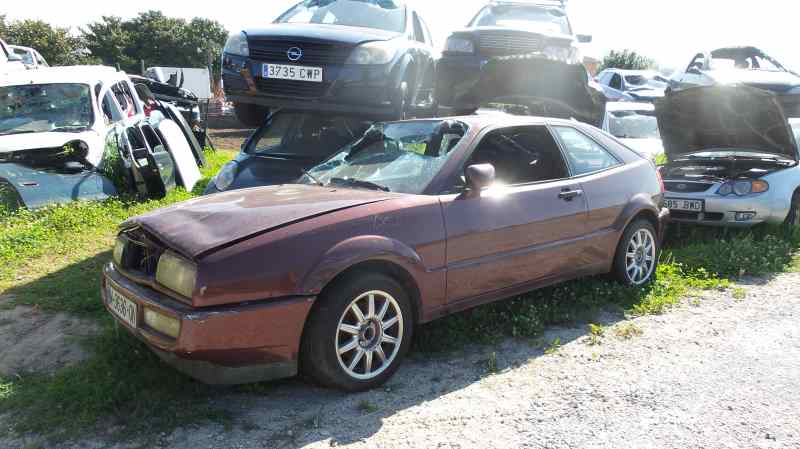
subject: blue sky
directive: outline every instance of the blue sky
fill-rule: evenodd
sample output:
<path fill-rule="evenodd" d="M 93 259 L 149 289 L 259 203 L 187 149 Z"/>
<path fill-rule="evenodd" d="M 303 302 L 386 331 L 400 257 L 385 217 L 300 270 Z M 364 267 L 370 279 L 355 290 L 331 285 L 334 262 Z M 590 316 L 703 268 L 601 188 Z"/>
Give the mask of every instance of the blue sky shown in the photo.
<path fill-rule="evenodd" d="M 793 33 L 800 18 L 800 0 L 762 0 L 758 2 L 721 0 L 569 0 L 568 8 L 576 32 L 594 35 L 595 43 L 585 51 L 600 56 L 610 49 L 631 48 L 656 59 L 664 66 L 675 67 L 686 65 L 696 51 L 730 45 L 756 45 L 791 68 L 800 69 L 800 54 L 791 45 L 796 39 Z M 147 0 L 127 1 L 83 0 L 77 8 L 76 3 L 28 0 L 23 2 L 6 1 L 0 9 L 0 14 L 7 14 L 11 19 L 26 18 L 40 19 L 62 26 L 78 27 L 103 15 L 130 17 L 143 10 L 158 9 L 169 15 L 188 18 L 200 16 L 216 19 L 231 30 L 253 27 L 268 23 L 293 4 L 296 0 L 266 0 L 259 2 L 235 0 L 194 2 L 190 3 Z M 438 45 L 442 45 L 450 30 L 463 26 L 487 0 L 407 0 L 417 6 L 432 30 Z"/>

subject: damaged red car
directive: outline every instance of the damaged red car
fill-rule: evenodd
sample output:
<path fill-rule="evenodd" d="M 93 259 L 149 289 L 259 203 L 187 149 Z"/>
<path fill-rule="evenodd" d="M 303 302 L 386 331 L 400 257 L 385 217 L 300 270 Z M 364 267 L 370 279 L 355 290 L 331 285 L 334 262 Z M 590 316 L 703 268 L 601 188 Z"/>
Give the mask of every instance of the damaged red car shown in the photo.
<path fill-rule="evenodd" d="M 378 386 L 394 374 L 409 348 L 416 327 L 449 314 L 575 278 L 611 272 L 622 283 L 638 287 L 652 281 L 657 267 L 660 238 L 669 212 L 659 207 L 664 192 L 653 163 L 591 126 L 572 121 L 494 114 L 459 118 L 406 121 L 373 125 L 366 133 L 293 184 L 232 191 L 196 199 L 135 218 L 122 225 L 110 262 L 104 270 L 102 293 L 106 306 L 116 320 L 169 364 L 206 384 L 233 384 L 288 377 L 301 371 L 322 385 L 356 392 Z"/>

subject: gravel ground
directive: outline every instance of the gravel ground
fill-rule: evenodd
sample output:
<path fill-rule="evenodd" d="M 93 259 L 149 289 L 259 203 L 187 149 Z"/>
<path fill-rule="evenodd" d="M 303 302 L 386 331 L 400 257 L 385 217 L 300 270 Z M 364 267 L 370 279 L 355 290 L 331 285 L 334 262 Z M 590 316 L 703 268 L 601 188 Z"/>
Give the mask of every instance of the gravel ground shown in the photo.
<path fill-rule="evenodd" d="M 591 341 L 585 328 L 549 328 L 542 342 L 559 338 L 562 346 L 545 352 L 547 343 L 509 340 L 494 348 L 472 348 L 434 358 L 411 356 L 386 389 L 354 395 L 316 389 L 297 381 L 277 383 L 250 394 L 221 393 L 214 403 L 232 415 L 232 426 L 210 425 L 179 429 L 170 434 L 151 435 L 123 447 L 215 448 L 287 448 L 291 447 L 418 448 L 800 448 L 800 325 L 799 273 L 791 273 L 768 280 L 752 280 L 741 283 L 747 293 L 745 299 L 731 291 L 706 293 L 702 299 L 689 298 L 682 306 L 665 315 L 626 320 L 610 311 L 600 318 L 607 326 L 604 336 Z M 109 447 L 100 436 L 67 447 Z M 499 372 L 493 374 L 487 369 L 493 351 Z M 18 447 L 31 442 L 4 442 L 0 436 L 0 447 Z"/>

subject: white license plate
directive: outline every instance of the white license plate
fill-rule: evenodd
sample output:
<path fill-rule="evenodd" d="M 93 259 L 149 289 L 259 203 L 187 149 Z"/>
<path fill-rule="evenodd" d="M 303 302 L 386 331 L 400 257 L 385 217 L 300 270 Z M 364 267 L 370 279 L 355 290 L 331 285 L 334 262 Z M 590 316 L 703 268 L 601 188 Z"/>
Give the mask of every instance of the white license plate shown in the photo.
<path fill-rule="evenodd" d="M 277 79 L 301 81 L 322 83 L 323 81 L 323 69 L 318 67 L 298 66 L 293 65 L 271 64 L 264 64 L 262 67 L 262 77 L 269 79 Z"/>
<path fill-rule="evenodd" d="M 672 199 L 668 198 L 664 200 L 664 204 L 667 209 L 673 210 L 693 212 L 702 212 L 704 209 L 704 201 L 699 200 Z"/>
<path fill-rule="evenodd" d="M 137 304 L 129 300 L 109 285 L 107 289 L 107 304 L 114 315 L 133 328 L 137 328 L 138 314 Z"/>

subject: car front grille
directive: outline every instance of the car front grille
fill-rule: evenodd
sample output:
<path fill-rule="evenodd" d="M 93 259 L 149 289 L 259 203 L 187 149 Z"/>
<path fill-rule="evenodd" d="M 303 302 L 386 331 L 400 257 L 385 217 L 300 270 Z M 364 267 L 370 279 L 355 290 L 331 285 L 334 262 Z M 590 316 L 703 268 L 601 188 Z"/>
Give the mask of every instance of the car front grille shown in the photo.
<path fill-rule="evenodd" d="M 690 182 L 669 181 L 665 181 L 664 184 L 666 190 L 670 192 L 683 193 L 696 193 L 708 191 L 714 184 L 712 183 Z"/>
<path fill-rule="evenodd" d="M 296 98 L 319 98 L 325 95 L 330 84 L 313 82 L 273 79 L 255 78 L 257 88 L 260 93 L 273 96 Z"/>
<path fill-rule="evenodd" d="M 250 58 L 257 60 L 268 62 L 294 64 L 308 66 L 319 66 L 344 64 L 352 50 L 354 46 L 335 43 L 307 42 L 300 42 L 288 40 L 249 40 Z M 288 56 L 289 49 L 295 47 L 301 49 L 302 57 L 296 61 L 290 60 Z"/>
<path fill-rule="evenodd" d="M 503 32 L 480 33 L 478 43 L 481 54 L 488 56 L 493 56 L 523 54 L 538 52 L 543 50 L 543 39 L 537 35 L 528 33 L 510 32 L 501 31 Z"/>
<path fill-rule="evenodd" d="M 718 222 L 724 219 L 724 213 L 711 213 L 707 212 L 703 213 L 683 211 L 671 210 L 670 213 L 670 218 L 675 220 L 688 221 L 693 221 Z"/>

